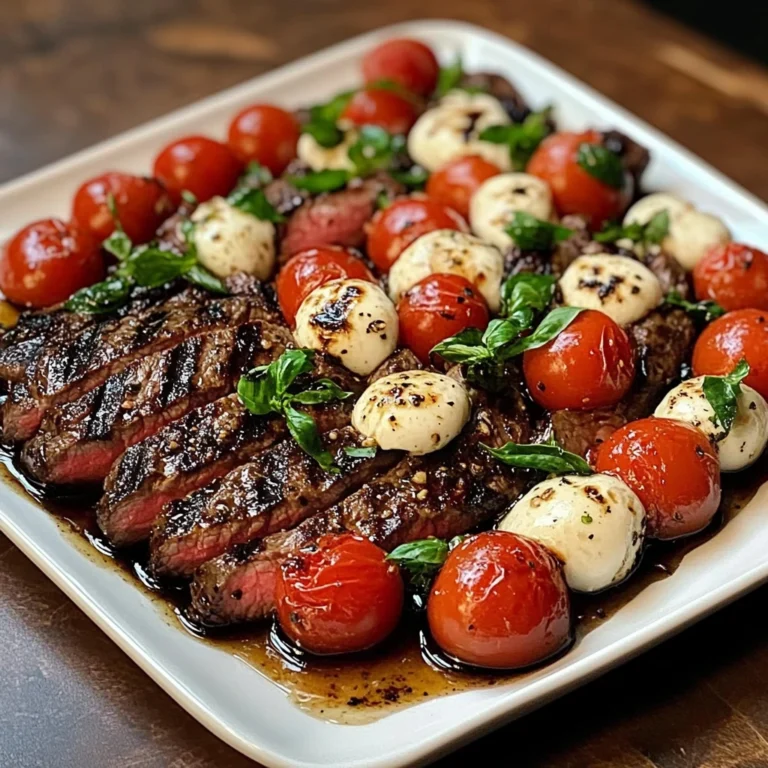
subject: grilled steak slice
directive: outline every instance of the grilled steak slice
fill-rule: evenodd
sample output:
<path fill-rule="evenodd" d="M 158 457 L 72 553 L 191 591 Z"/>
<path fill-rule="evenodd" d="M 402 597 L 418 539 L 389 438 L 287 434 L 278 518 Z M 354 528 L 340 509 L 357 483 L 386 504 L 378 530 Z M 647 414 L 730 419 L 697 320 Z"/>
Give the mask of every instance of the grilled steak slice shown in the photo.
<path fill-rule="evenodd" d="M 421 369 L 424 368 L 418 358 L 408 348 L 402 348 L 397 350 L 391 355 L 377 368 L 369 375 L 368 380 L 369 385 L 378 380 L 392 374 Z"/>
<path fill-rule="evenodd" d="M 241 544 L 296 525 L 311 515 L 334 504 L 346 495 L 370 480 L 377 473 L 392 466 L 400 458 L 396 452 L 379 452 L 373 457 L 347 456 L 346 449 L 361 448 L 365 440 L 352 426 L 326 433 L 322 440 L 342 472 L 330 473 L 325 471 L 290 438 L 229 473 L 212 493 L 210 488 L 203 489 L 185 499 L 170 503 L 154 527 L 150 544 L 152 569 L 156 574 L 191 577 L 197 567 L 206 561 L 221 554 L 236 544 Z"/>
<path fill-rule="evenodd" d="M 136 361 L 75 401 L 57 406 L 48 411 L 37 434 L 24 446 L 21 459 L 26 471 L 40 481 L 49 483 L 101 482 L 117 458 L 130 446 L 146 438 L 190 411 L 231 392 L 239 377 L 255 365 L 267 364 L 281 354 L 293 340 L 287 328 L 266 323 L 255 323 L 188 339 L 172 349 L 157 353 Z"/>
<path fill-rule="evenodd" d="M 367 537 L 387 551 L 404 542 L 429 536 L 448 537 L 464 533 L 498 514 L 523 491 L 527 482 L 527 472 L 513 470 L 497 462 L 478 443 L 500 446 L 508 440 L 524 443 L 531 433 L 522 399 L 509 396 L 503 408 L 480 404 L 462 436 L 443 450 L 423 457 L 408 456 L 387 472 L 330 509 L 312 516 L 293 530 L 272 535 L 210 560 L 199 568 L 192 584 L 191 614 L 199 621 L 213 625 L 256 620 L 268 615 L 274 606 L 276 576 L 282 562 L 326 533 L 350 532 Z"/>
<path fill-rule="evenodd" d="M 172 300 L 134 315 L 130 314 L 115 323 L 89 325 L 73 337 L 56 344 L 46 343 L 36 360 L 27 382 L 28 398 L 10 401 L 4 406 L 3 423 L 4 438 L 11 440 L 28 439 L 38 427 L 46 410 L 54 405 L 71 401 L 103 383 L 109 376 L 119 372 L 138 358 L 176 346 L 184 340 L 203 333 L 234 327 L 259 320 L 280 321 L 275 310 L 259 297 L 206 298 L 199 295 L 184 302 Z"/>

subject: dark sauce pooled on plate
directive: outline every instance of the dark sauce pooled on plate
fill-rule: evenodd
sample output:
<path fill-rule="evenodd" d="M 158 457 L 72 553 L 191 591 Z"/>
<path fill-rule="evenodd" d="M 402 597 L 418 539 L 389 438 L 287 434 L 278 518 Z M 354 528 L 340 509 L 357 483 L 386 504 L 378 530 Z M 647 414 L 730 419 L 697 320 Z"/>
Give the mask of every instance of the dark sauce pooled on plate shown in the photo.
<path fill-rule="evenodd" d="M 189 595 L 186 583 L 170 584 L 157 582 L 147 571 L 148 550 L 145 544 L 117 552 L 102 535 L 95 522 L 93 507 L 99 495 L 98 487 L 89 492 L 45 488 L 28 480 L 16 466 L 14 450 L 7 447 L 0 448 L 0 469 L 4 481 L 20 493 L 30 496 L 57 519 L 62 528 L 86 555 L 137 580 L 169 622 L 243 661 L 280 687 L 304 711 L 336 723 L 361 724 L 375 720 L 393 710 L 439 696 L 473 688 L 501 685 L 528 672 L 506 674 L 466 668 L 441 654 L 428 637 L 421 614 L 408 611 L 398 629 L 386 643 L 369 652 L 349 657 L 319 658 L 308 656 L 292 646 L 276 626 L 259 626 L 214 631 L 191 623 L 184 614 Z M 723 501 L 717 517 L 705 531 L 677 542 L 649 544 L 635 573 L 624 584 L 600 594 L 574 596 L 575 643 L 619 610 L 653 582 L 672 576 L 688 552 L 710 539 L 748 503 L 768 477 L 768 457 L 764 456 L 754 467 L 736 475 L 723 475 Z"/>

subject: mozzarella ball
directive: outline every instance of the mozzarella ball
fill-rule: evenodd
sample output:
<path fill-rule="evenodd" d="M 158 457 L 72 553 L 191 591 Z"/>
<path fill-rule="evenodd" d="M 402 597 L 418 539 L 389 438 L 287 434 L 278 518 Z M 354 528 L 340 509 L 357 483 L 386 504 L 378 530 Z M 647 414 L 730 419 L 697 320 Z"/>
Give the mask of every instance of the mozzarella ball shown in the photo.
<path fill-rule="evenodd" d="M 751 465 L 762 453 L 768 443 L 768 404 L 760 394 L 747 385 L 741 384 L 741 393 L 738 397 L 736 418 L 729 433 L 725 435 L 703 390 L 704 377 L 700 376 L 683 382 L 668 393 L 657 408 L 654 415 L 661 418 L 670 418 L 690 424 L 700 429 L 715 445 L 719 454 L 721 471 L 739 471 Z"/>
<path fill-rule="evenodd" d="M 633 491 L 619 479 L 602 473 L 590 476 L 570 475 L 548 479 L 538 484 L 513 506 L 498 526 L 501 530 L 513 532 L 538 541 L 561 559 L 568 587 L 579 592 L 597 592 L 619 583 L 629 576 L 637 563 L 643 546 L 646 521 L 646 514 L 642 504 Z"/>
<path fill-rule="evenodd" d="M 548 220 L 553 219 L 554 213 L 551 189 L 547 183 L 537 177 L 523 173 L 507 173 L 492 177 L 484 182 L 470 199 L 470 226 L 477 235 L 501 249 L 506 249 L 514 244 L 512 239 L 504 230 L 512 222 L 515 212 L 525 212 L 539 219 Z"/>
<path fill-rule="evenodd" d="M 221 197 L 215 197 L 198 206 L 190 217 L 194 223 L 194 242 L 200 263 L 217 277 L 226 277 L 238 272 L 244 272 L 265 281 L 271 276 L 275 263 L 275 227 L 271 222 L 262 220 L 233 206 Z"/>
<path fill-rule="evenodd" d="M 412 128 L 408 136 L 407 149 L 412 160 L 430 171 L 436 170 L 457 157 L 468 155 L 478 155 L 505 171 L 511 168 L 509 146 L 480 140 L 479 135 L 486 128 L 493 125 L 509 124 L 511 120 L 503 106 L 496 98 L 484 93 L 471 93 L 455 89 L 444 96 L 437 105 L 422 114 Z"/>
<path fill-rule="evenodd" d="M 624 224 L 637 223 L 646 224 L 657 214 L 665 210 L 669 213 L 669 232 L 661 244 L 663 249 L 677 260 L 686 270 L 692 270 L 701 258 L 714 246 L 731 242 L 731 235 L 724 223 L 716 216 L 698 211 L 692 204 L 676 196 L 664 193 L 655 193 L 642 198 L 631 207 L 625 216 Z"/>
<path fill-rule="evenodd" d="M 472 235 L 454 230 L 443 229 L 430 232 L 418 238 L 402 252 L 391 268 L 388 277 L 389 295 L 396 303 L 408 289 L 427 276 L 438 273 L 449 273 L 461 275 L 474 285 L 486 301 L 491 311 L 498 312 L 500 305 L 500 287 L 503 274 L 503 259 L 501 253 L 493 246 Z"/>
<path fill-rule="evenodd" d="M 297 157 L 315 172 L 334 169 L 354 171 L 355 167 L 348 154 L 349 149 L 358 139 L 357 131 L 349 130 L 345 134 L 341 143 L 333 147 L 327 148 L 319 144 L 312 135 L 305 133 L 300 134 L 297 146 Z"/>
<path fill-rule="evenodd" d="M 571 263 L 559 281 L 559 284 L 565 305 L 602 311 L 620 325 L 625 326 L 639 320 L 659 305 L 663 297 L 663 290 L 657 277 L 644 265 L 633 258 L 602 253 L 602 254 L 580 256 Z"/>
<path fill-rule="evenodd" d="M 470 415 L 470 402 L 466 389 L 454 379 L 441 374 L 420 370 L 415 370 L 389 375 L 377 380 L 367 388 L 355 405 L 351 423 L 364 436 L 374 439 L 381 448 L 387 450 L 400 450 L 419 455 L 430 453 L 444 447 L 461 432 Z"/>
<path fill-rule="evenodd" d="M 329 282 L 313 290 L 302 302 L 296 316 L 295 339 L 300 346 L 324 352 L 337 358 L 346 368 L 360 375 L 368 375 L 396 349 L 398 336 L 398 315 L 395 307 L 380 287 L 368 281 L 356 279 L 344 279 Z"/>

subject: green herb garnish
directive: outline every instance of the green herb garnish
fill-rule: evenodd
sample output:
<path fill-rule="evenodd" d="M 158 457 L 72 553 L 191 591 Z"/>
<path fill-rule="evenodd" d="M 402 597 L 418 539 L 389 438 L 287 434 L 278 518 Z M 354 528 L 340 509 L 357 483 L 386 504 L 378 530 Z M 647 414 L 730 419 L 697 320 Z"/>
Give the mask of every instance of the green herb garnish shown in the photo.
<path fill-rule="evenodd" d="M 692 302 L 684 299 L 678 291 L 672 291 L 665 297 L 665 303 L 682 309 L 688 313 L 697 323 L 707 324 L 726 313 L 725 309 L 716 302 L 711 300 L 704 300 L 696 302 Z"/>
<path fill-rule="evenodd" d="M 617 223 L 606 223 L 601 231 L 594 234 L 593 239 L 598 242 L 605 243 L 615 243 L 623 238 L 646 245 L 659 245 L 667 235 L 669 230 L 669 214 L 665 209 L 656 214 L 645 225 L 635 222 L 625 225 Z"/>
<path fill-rule="evenodd" d="M 405 148 L 405 136 L 391 134 L 381 127 L 373 125 L 365 125 L 360 128 L 357 140 L 349 147 L 348 155 L 355 168 L 355 175 L 363 177 L 368 176 L 376 171 L 388 168 L 391 164 L 394 157 Z"/>
<path fill-rule="evenodd" d="M 742 359 L 733 370 L 725 376 L 704 376 L 703 391 L 714 412 L 715 423 L 720 425 L 728 435 L 737 415 L 738 397 L 742 393 L 741 382 L 750 374 L 750 367 L 746 360 Z"/>
<path fill-rule="evenodd" d="M 333 191 L 343 188 L 349 181 L 352 177 L 349 171 L 341 169 L 326 169 L 326 170 L 315 172 L 310 172 L 301 176 L 291 176 L 287 179 L 294 187 L 316 194 Z"/>
<path fill-rule="evenodd" d="M 577 157 L 577 163 L 589 174 L 600 181 L 614 188 L 620 188 L 624 185 L 625 175 L 624 167 L 619 156 L 604 146 L 599 144 L 582 143 L 578 148 Z"/>
<path fill-rule="evenodd" d="M 553 297 L 557 280 L 554 276 L 529 273 L 520 273 L 509 278 L 501 285 L 502 316 L 509 316 L 526 309 L 536 313 L 542 311 L 550 305 Z"/>
<path fill-rule="evenodd" d="M 277 223 L 285 222 L 286 217 L 277 212 L 277 211 L 268 200 L 263 189 L 259 188 L 248 188 L 242 187 L 237 189 L 227 197 L 227 202 L 242 211 L 262 220 Z"/>
<path fill-rule="evenodd" d="M 519 444 L 509 442 L 497 450 L 483 444 L 483 448 L 500 461 L 509 466 L 541 471 L 551 474 L 577 474 L 586 475 L 593 474 L 592 468 L 582 457 L 567 451 L 555 443 L 535 444 Z"/>
<path fill-rule="evenodd" d="M 415 165 L 407 170 L 393 170 L 389 172 L 394 179 L 412 190 L 418 190 L 423 189 L 429 177 L 429 172 L 419 165 Z"/>
<path fill-rule="evenodd" d="M 539 112 L 530 113 L 521 123 L 489 126 L 480 133 L 478 139 L 492 143 L 508 145 L 513 168 L 517 170 L 523 170 L 543 139 L 551 132 L 550 119 L 551 110 L 547 108 Z"/>
<path fill-rule="evenodd" d="M 377 446 L 357 447 L 348 446 L 343 449 L 343 452 L 348 456 L 352 458 L 372 458 L 376 456 L 377 450 Z"/>
<path fill-rule="evenodd" d="M 394 562 L 405 571 L 408 577 L 410 586 L 421 596 L 426 596 L 431 588 L 432 581 L 444 563 L 450 551 L 450 546 L 445 540 L 434 538 L 429 538 L 400 545 L 387 555 L 386 559 Z"/>
<path fill-rule="evenodd" d="M 446 95 L 449 91 L 458 87 L 464 75 L 463 65 L 461 57 L 458 57 L 449 65 L 440 69 L 435 93 L 436 97 L 440 98 Z"/>
<path fill-rule="evenodd" d="M 341 93 L 325 104 L 313 106 L 310 110 L 310 120 L 301 127 L 301 132 L 310 134 L 320 146 L 327 148 L 335 147 L 343 141 L 344 134 L 337 126 L 337 122 L 355 92 L 354 90 Z"/>
<path fill-rule="evenodd" d="M 539 219 L 527 213 L 518 211 L 514 213 L 511 223 L 504 230 L 522 250 L 531 250 L 546 251 L 551 249 L 553 245 L 566 239 L 573 233 L 572 229 Z"/>
<path fill-rule="evenodd" d="M 69 298 L 65 304 L 66 309 L 75 312 L 91 314 L 102 314 L 115 311 L 125 304 L 129 297 L 133 286 L 132 282 L 118 275 L 114 275 L 101 282 L 79 290 Z"/>

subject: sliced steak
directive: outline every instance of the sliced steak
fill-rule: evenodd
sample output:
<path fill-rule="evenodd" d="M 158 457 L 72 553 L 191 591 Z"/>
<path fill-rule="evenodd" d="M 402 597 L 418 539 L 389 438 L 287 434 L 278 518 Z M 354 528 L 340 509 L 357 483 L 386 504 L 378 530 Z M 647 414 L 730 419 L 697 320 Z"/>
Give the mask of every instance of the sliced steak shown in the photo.
<path fill-rule="evenodd" d="M 369 385 L 378 380 L 392 374 L 422 369 L 423 365 L 415 355 L 408 348 L 402 348 L 397 350 L 369 375 L 368 380 Z"/>
<path fill-rule="evenodd" d="M 392 466 L 400 458 L 396 452 L 379 452 L 373 457 L 350 457 L 345 450 L 363 447 L 364 439 L 352 426 L 324 434 L 323 442 L 342 472 L 327 473 L 291 439 L 286 440 L 231 472 L 211 491 L 210 487 L 168 505 L 154 527 L 150 544 L 152 568 L 156 574 L 190 577 L 198 566 L 232 547 L 296 525 L 311 515 L 330 506 L 371 479 L 375 474 Z"/>
<path fill-rule="evenodd" d="M 254 366 L 267 364 L 280 355 L 293 340 L 287 328 L 266 323 L 255 323 L 188 339 L 172 349 L 157 353 L 136 361 L 75 401 L 57 406 L 48 411 L 37 434 L 24 447 L 21 456 L 23 466 L 30 475 L 44 483 L 61 483 L 95 482 L 103 480 L 115 460 L 130 446 L 148 437 L 192 410 L 231 392 L 240 376 Z"/>

